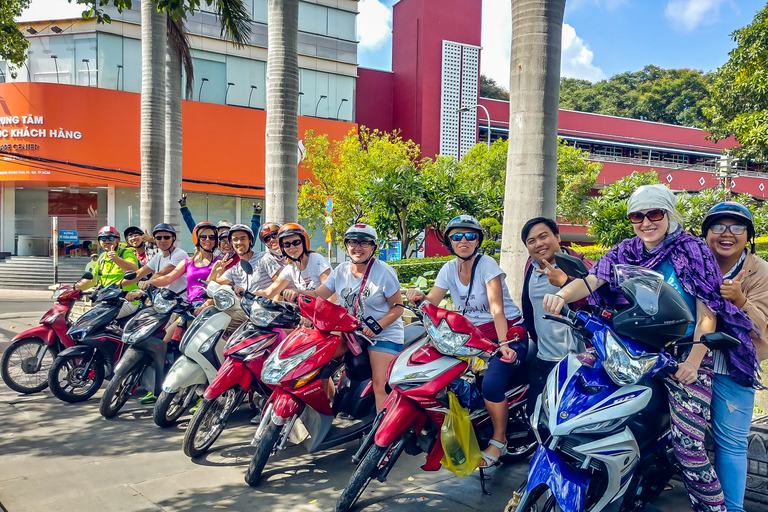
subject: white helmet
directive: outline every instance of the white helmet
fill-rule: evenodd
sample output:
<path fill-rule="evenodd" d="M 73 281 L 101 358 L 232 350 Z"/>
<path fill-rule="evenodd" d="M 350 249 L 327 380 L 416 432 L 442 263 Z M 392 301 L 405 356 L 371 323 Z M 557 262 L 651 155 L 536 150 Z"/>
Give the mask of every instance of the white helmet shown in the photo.
<path fill-rule="evenodd" d="M 348 240 L 369 241 L 376 243 L 378 242 L 378 236 L 376 230 L 372 226 L 362 223 L 358 223 L 349 227 L 345 233 L 344 238 L 344 243 Z"/>

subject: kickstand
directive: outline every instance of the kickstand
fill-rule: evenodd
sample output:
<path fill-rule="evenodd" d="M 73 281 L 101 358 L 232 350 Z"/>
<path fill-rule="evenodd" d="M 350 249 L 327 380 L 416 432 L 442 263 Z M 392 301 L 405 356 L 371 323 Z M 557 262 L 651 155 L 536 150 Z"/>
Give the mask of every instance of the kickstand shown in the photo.
<path fill-rule="evenodd" d="M 489 496 L 492 494 L 486 490 L 486 480 L 491 480 L 492 478 L 491 476 L 486 474 L 485 470 L 486 468 L 481 467 L 479 468 L 480 474 L 480 478 L 482 491 L 484 495 Z"/>

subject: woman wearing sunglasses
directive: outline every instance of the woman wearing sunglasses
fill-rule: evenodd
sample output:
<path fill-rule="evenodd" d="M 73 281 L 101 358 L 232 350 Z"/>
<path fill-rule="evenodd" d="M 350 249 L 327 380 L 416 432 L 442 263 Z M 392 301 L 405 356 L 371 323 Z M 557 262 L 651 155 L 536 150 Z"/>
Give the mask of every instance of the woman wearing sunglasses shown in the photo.
<path fill-rule="evenodd" d="M 282 291 L 285 300 L 295 300 L 299 291 L 314 290 L 322 284 L 331 272 L 331 266 L 323 256 L 309 249 L 309 234 L 299 223 L 286 223 L 279 229 L 277 239 L 282 253 L 288 262 L 273 283 L 260 294 L 274 300 Z M 286 289 L 292 284 L 295 289 Z"/>
<path fill-rule="evenodd" d="M 759 361 L 768 358 L 768 341 L 765 334 L 768 327 L 768 263 L 756 256 L 754 243 L 755 231 L 752 214 L 746 206 L 731 201 L 718 204 L 710 209 L 702 224 L 701 231 L 717 262 L 723 278 L 720 290 L 721 296 L 740 309 L 754 322 L 756 330 L 751 333 Z M 741 385 L 729 375 L 727 354 L 717 350 L 714 354 L 714 369 L 711 411 L 712 431 L 715 448 L 715 467 L 721 483 L 728 512 L 742 512 L 747 473 L 747 439 L 751 424 L 755 393 L 754 387 Z"/>
<path fill-rule="evenodd" d="M 454 303 L 465 317 L 480 329 L 485 337 L 500 345 L 500 357 L 493 358 L 483 379 L 482 392 L 494 429 L 493 437 L 483 454 L 482 467 L 498 466 L 500 458 L 507 454 L 506 437 L 506 428 L 508 420 L 508 403 L 505 393 L 511 380 L 526 357 L 528 346 L 528 338 L 508 340 L 507 335 L 511 328 L 523 325 L 522 314 L 511 298 L 504 280 L 506 276 L 494 259 L 478 252 L 484 236 L 478 219 L 468 215 L 461 215 L 448 222 L 444 234 L 444 242 L 449 251 L 458 258 L 449 261 L 440 269 L 433 288 L 426 296 L 418 290 L 410 289 L 406 292 L 407 299 L 412 302 L 424 299 L 433 304 L 439 304 L 449 289 Z"/>
<path fill-rule="evenodd" d="M 704 241 L 683 231 L 674 195 L 665 185 L 641 185 L 628 200 L 628 217 L 637 236 L 623 241 L 613 248 L 590 269 L 589 285 L 594 289 L 611 281 L 615 264 L 630 264 L 654 270 L 664 275 L 666 281 L 679 292 L 696 318 L 690 325 L 684 341 L 699 340 L 702 335 L 715 332 L 717 325 L 716 315 L 721 317 L 728 333 L 741 341 L 742 345 L 728 352 L 730 376 L 741 385 L 752 386 L 757 382 L 755 348 L 750 336 L 752 324 L 744 313 L 720 295 L 721 272 L 716 260 Z M 713 355 L 704 345 L 697 344 L 680 356 L 678 370 L 673 376 L 665 379 L 671 411 L 672 439 L 676 457 L 683 469 L 682 474 L 692 508 L 696 512 L 726 512 L 723 493 L 717 473 L 707 457 L 704 440 L 712 395 Z M 559 314 L 564 304 L 586 297 L 588 292 L 582 280 L 571 283 L 555 294 L 545 295 L 543 303 L 544 309 L 553 314 Z M 611 283 L 610 290 L 604 290 L 603 294 L 611 305 L 627 304 L 619 289 Z"/>

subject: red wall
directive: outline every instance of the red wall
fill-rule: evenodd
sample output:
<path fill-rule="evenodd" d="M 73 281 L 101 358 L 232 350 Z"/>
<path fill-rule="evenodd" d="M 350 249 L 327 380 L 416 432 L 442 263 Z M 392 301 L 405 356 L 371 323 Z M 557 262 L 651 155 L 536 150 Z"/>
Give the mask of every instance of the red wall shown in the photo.
<path fill-rule="evenodd" d="M 356 121 L 358 125 L 389 132 L 394 129 L 393 116 L 394 74 L 391 72 L 375 70 L 358 67 L 358 75 L 356 89 Z"/>

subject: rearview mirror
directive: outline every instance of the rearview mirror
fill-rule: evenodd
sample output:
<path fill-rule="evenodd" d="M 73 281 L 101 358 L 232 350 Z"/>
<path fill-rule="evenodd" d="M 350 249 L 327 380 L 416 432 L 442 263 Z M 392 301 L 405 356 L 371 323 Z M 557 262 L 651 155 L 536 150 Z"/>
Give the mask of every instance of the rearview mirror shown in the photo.
<path fill-rule="evenodd" d="M 123 279 L 128 281 L 133 280 L 137 277 L 137 273 L 134 271 L 125 271 L 124 274 Z"/>
<path fill-rule="evenodd" d="M 94 276 L 90 271 L 85 271 L 81 278 L 81 279 L 90 281 L 91 280 L 95 277 Z"/>
<path fill-rule="evenodd" d="M 253 269 L 249 262 L 243 259 L 241 259 L 239 264 L 244 272 L 249 275 L 252 275 L 253 271 Z"/>
<path fill-rule="evenodd" d="M 575 278 L 582 279 L 588 276 L 589 272 L 583 261 L 578 258 L 565 253 L 559 252 L 555 254 L 555 263 L 567 276 Z"/>
<path fill-rule="evenodd" d="M 734 337 L 722 332 L 715 332 L 717 333 L 706 334 L 701 337 L 700 341 L 708 348 L 712 350 L 721 350 L 726 351 L 741 345 L 741 341 Z"/>

